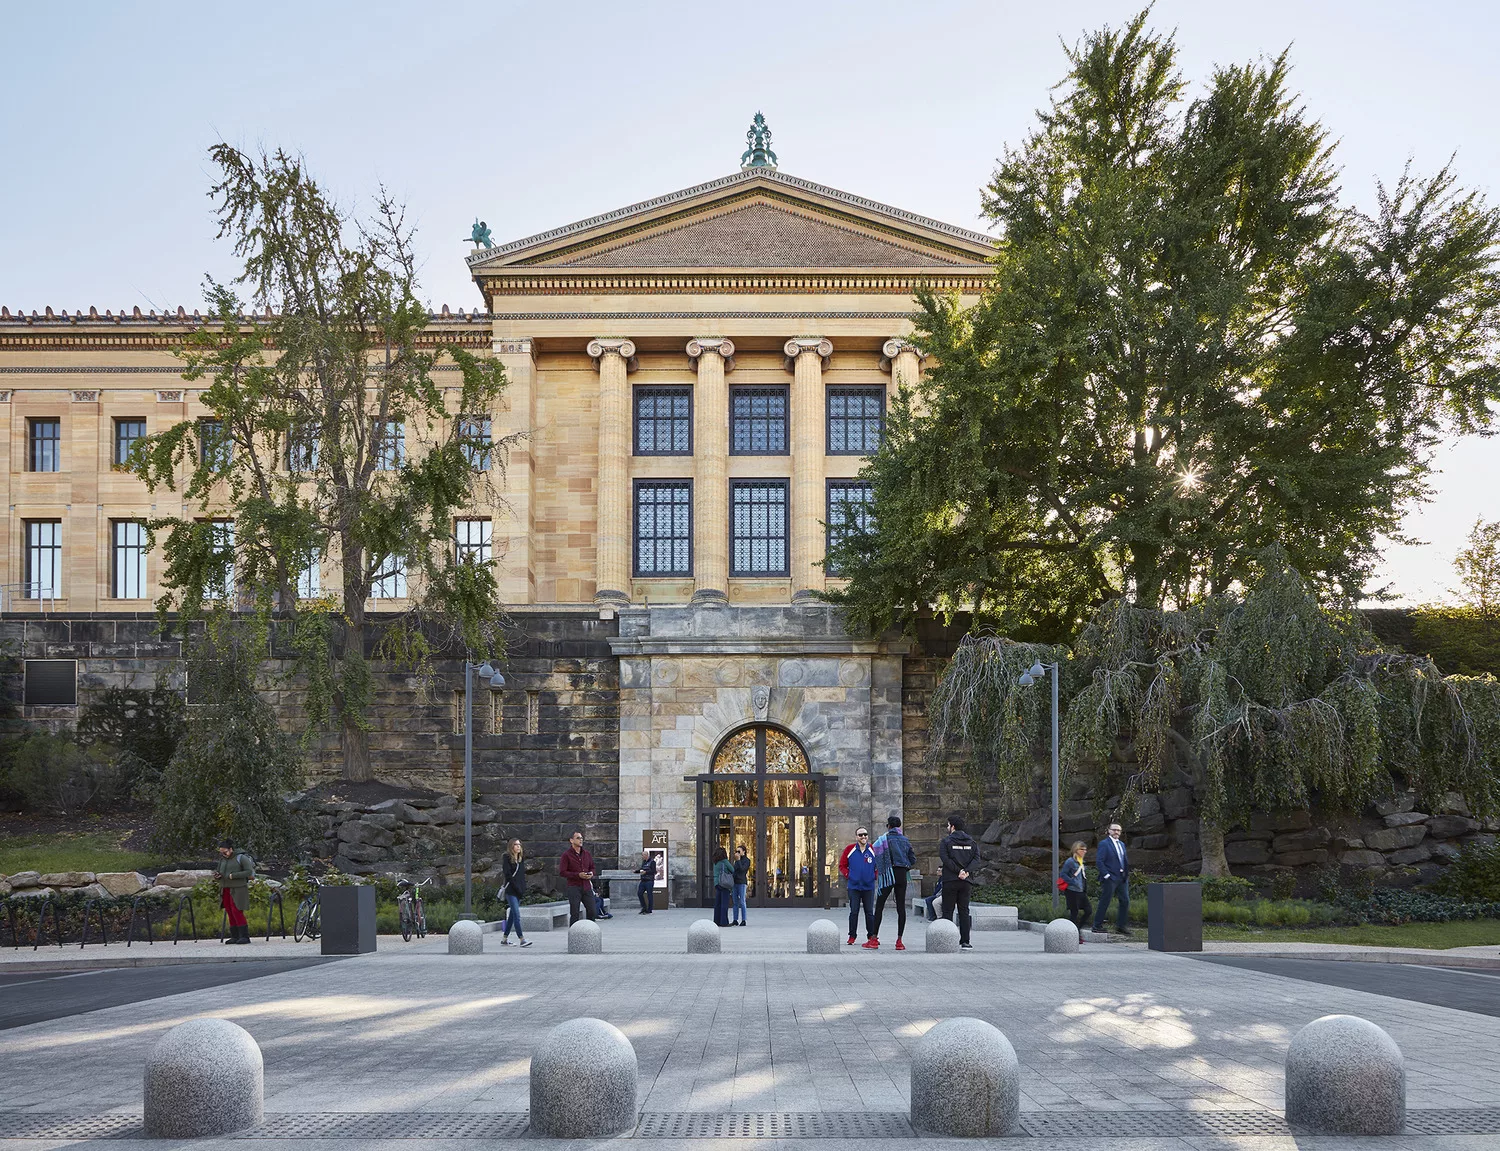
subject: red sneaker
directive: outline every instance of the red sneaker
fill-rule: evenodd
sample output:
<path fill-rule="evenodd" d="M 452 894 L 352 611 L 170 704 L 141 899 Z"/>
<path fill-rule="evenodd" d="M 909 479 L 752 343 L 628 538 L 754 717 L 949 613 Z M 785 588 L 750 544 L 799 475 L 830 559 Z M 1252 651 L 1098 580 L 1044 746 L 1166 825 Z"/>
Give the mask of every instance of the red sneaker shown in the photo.
<path fill-rule="evenodd" d="M 873 938 L 873 937 L 862 945 L 862 949 L 878 949 L 880 945 L 878 938 Z"/>
<path fill-rule="evenodd" d="M 848 938 L 846 946 L 847 945 L 851 946 L 855 944 L 856 940 L 855 936 L 852 935 Z"/>
<path fill-rule="evenodd" d="M 906 950 L 901 938 L 899 936 L 895 945 L 895 950 L 900 951 Z"/>

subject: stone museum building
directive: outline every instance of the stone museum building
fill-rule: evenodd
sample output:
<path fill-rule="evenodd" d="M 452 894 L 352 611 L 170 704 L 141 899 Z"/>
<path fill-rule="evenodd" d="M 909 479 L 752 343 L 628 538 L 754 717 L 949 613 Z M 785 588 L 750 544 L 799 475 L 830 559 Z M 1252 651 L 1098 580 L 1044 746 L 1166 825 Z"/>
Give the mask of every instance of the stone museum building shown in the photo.
<path fill-rule="evenodd" d="M 781 172 L 759 127 L 737 172 L 533 236 L 476 248 L 467 262 L 483 306 L 433 315 L 428 336 L 500 359 L 510 382 L 491 418 L 495 435 L 526 433 L 505 464 L 501 505 L 475 507 L 454 523 L 455 544 L 492 559 L 511 628 L 504 688 L 475 703 L 476 796 L 537 855 L 554 854 L 579 824 L 605 863 L 638 859 L 644 831 L 666 830 L 674 900 L 699 898 L 712 846 L 746 844 L 755 859 L 754 902 L 824 903 L 839 880 L 833 861 L 858 824 L 882 830 L 888 812 L 901 811 L 930 867 L 945 805 L 962 797 L 961 784 L 922 770 L 925 696 L 949 639 L 936 627 L 914 639 L 849 635 L 817 594 L 838 581 L 823 563 L 828 534 L 862 515 L 871 491 L 858 477 L 897 392 L 921 389 L 922 359 L 907 340 L 918 285 L 974 299 L 988 275 L 991 238 Z M 8 691 L 33 719 L 66 720 L 101 687 L 181 675 L 177 642 L 157 629 L 160 558 L 146 547 L 145 518 L 182 509 L 180 492 L 155 491 L 118 467 L 134 440 L 185 419 L 210 418 L 171 351 L 201 319 L 186 313 L 9 311 L 0 309 L 0 465 L 9 513 L 1 562 Z M 386 783 L 453 793 L 462 782 L 461 669 L 452 662 L 452 698 L 419 694 L 397 668 L 387 673 L 370 739 L 377 774 Z M 401 587 L 369 609 L 399 611 Z"/>

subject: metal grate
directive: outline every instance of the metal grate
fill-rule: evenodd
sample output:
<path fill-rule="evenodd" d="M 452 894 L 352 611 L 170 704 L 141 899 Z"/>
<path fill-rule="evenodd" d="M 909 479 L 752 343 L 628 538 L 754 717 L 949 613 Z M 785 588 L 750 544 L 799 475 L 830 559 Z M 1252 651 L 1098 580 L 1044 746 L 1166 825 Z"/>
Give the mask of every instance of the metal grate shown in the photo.
<path fill-rule="evenodd" d="M 1282 1115 L 1271 1111 L 1162 1111 L 1143 1112 L 1027 1112 L 1022 1114 L 1021 1127 L 1029 1135 L 1040 1138 L 1097 1139 L 1141 1137 L 1246 1136 L 1287 1136 L 1291 1133 Z"/>
<path fill-rule="evenodd" d="M 674 1138 L 693 1139 L 716 1138 L 857 1139 L 907 1139 L 914 1135 L 905 1113 L 752 1112 L 723 1114 L 680 1112 L 642 1113 L 635 1135 L 642 1138 Z"/>
<path fill-rule="evenodd" d="M 1465 1135 L 1500 1135 L 1500 1108 L 1475 1109 L 1433 1109 L 1407 1110 L 1405 1134 L 1432 1135 L 1456 1134 Z"/>
<path fill-rule="evenodd" d="M 39 1113 L 0 1112 L 0 1139 L 85 1140 L 136 1136 L 142 1134 L 142 1116 L 138 1114 L 105 1114 L 88 1116 Z"/>
<path fill-rule="evenodd" d="M 325 1113 L 268 1115 L 263 1125 L 229 1137 L 240 1139 L 288 1139 L 311 1138 L 377 1139 L 492 1139 L 521 1136 L 528 1126 L 528 1115 L 524 1113 L 415 1113 Z"/>

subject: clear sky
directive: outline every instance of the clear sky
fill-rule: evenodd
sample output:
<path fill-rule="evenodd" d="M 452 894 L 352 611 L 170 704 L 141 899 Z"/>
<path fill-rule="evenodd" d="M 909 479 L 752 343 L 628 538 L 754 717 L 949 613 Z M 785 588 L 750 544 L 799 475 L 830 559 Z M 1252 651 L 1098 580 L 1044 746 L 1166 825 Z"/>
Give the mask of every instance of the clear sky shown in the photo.
<path fill-rule="evenodd" d="M 500 242 L 736 171 L 749 117 L 765 112 L 783 171 L 961 225 L 978 226 L 978 191 L 1005 145 L 1019 142 L 1064 69 L 1060 44 L 1099 24 L 1124 22 L 1139 5 L 1093 0 L 1065 4 L 772 0 L 752 5 L 689 3 L 259 3 L 251 5 L 43 4 L 0 4 L 0 301 L 13 310 L 199 306 L 204 272 L 227 279 L 236 268 L 209 215 L 207 148 L 216 140 L 299 151 L 341 200 L 356 201 L 382 182 L 408 203 L 424 257 L 423 288 L 434 306 L 484 306 L 461 261 L 476 214 Z M 1347 200 L 1370 205 L 1377 177 L 1393 181 L 1407 161 L 1429 173 L 1454 155 L 1463 182 L 1500 195 L 1499 5 L 1493 3 L 1269 0 L 1248 4 L 1159 0 L 1153 22 L 1177 30 L 1185 74 L 1200 81 L 1212 66 L 1292 49 L 1294 85 L 1337 140 Z M 1451 582 L 1451 560 L 1475 517 L 1500 518 L 1500 441 L 1469 440 L 1442 451 L 1434 501 L 1408 515 L 1408 531 L 1429 545 L 1388 549 L 1386 580 L 1404 600 L 1440 599 Z"/>

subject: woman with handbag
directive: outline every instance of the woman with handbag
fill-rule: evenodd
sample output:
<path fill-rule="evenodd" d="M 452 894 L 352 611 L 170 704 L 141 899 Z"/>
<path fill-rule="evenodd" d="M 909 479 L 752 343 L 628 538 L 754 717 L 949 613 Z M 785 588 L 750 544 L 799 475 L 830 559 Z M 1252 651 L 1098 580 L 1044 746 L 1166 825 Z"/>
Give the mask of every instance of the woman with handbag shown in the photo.
<path fill-rule="evenodd" d="M 733 891 L 734 881 L 733 865 L 729 862 L 727 850 L 721 846 L 714 850 L 712 874 L 714 894 L 714 923 L 722 928 L 729 926 L 729 909 Z"/>
<path fill-rule="evenodd" d="M 1087 878 L 1084 862 L 1087 846 L 1081 841 L 1074 841 L 1070 857 L 1062 864 L 1057 881 L 1059 888 L 1064 892 L 1067 903 L 1068 917 L 1078 927 L 1080 943 L 1084 942 L 1085 925 L 1092 913 L 1092 908 L 1086 892 Z"/>
<path fill-rule="evenodd" d="M 525 868 L 522 844 L 518 838 L 512 838 L 508 850 L 502 860 L 503 881 L 499 892 L 508 905 L 508 912 L 503 926 L 501 944 L 510 945 L 509 933 L 514 928 L 520 947 L 531 947 L 530 941 L 525 940 L 522 931 L 520 913 L 520 899 L 525 893 Z"/>

